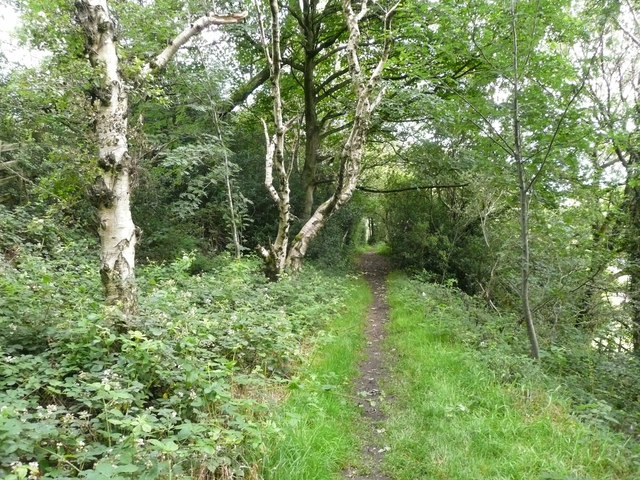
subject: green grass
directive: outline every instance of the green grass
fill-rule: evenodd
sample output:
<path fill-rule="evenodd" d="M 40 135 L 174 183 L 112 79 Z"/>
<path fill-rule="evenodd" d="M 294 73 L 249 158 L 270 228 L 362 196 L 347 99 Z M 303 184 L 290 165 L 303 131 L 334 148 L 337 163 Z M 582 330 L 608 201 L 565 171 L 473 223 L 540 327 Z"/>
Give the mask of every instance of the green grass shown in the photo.
<path fill-rule="evenodd" d="M 357 253 L 360 254 L 368 252 L 373 252 L 381 255 L 388 256 L 392 254 L 391 247 L 387 243 L 383 242 L 378 242 L 371 245 L 364 245 L 356 249 Z"/>
<path fill-rule="evenodd" d="M 439 479 L 458 480 L 513 479 L 640 479 L 638 448 L 625 443 L 622 437 L 578 423 L 568 413 L 567 408 L 542 390 L 520 388 L 499 383 L 474 351 L 456 339 L 464 336 L 459 317 L 466 314 L 465 309 L 448 300 L 444 287 L 421 285 L 394 274 L 390 281 L 391 322 L 387 344 L 394 358 L 394 377 L 388 381 L 387 389 L 393 396 L 386 433 L 391 450 L 387 453 L 385 468 L 396 480 Z"/>
<path fill-rule="evenodd" d="M 270 422 L 277 432 L 266 439 L 261 475 L 264 479 L 285 480 L 306 480 L 340 478 L 341 471 L 358 457 L 360 451 L 359 436 L 354 426 L 358 424 L 359 412 L 350 396 L 351 390 L 351 381 L 356 374 L 364 340 L 362 328 L 371 299 L 370 290 L 362 279 L 354 282 L 347 309 L 330 322 L 325 332 L 313 346 L 309 364 L 302 368 L 298 378 L 294 378 L 286 399 L 273 413 Z"/>

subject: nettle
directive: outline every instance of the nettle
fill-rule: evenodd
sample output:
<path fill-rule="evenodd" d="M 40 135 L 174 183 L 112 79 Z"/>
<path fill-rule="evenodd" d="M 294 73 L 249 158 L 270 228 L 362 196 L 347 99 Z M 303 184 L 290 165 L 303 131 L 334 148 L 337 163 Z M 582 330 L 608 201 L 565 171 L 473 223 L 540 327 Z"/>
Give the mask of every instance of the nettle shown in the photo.
<path fill-rule="evenodd" d="M 140 275 L 140 287 L 144 294 L 139 313 L 124 331 L 98 296 L 89 295 L 101 281 L 89 266 L 73 266 L 63 261 L 45 263 L 25 254 L 15 266 L 7 267 L 0 281 L 0 461 L 0 477 L 11 479 L 34 478 L 142 479 L 167 478 L 200 478 L 204 474 L 219 478 L 251 478 L 253 467 L 244 459 L 250 451 L 261 448 L 261 437 L 267 427 L 259 399 L 261 394 L 279 386 L 300 360 L 301 345 L 310 330 L 319 331 L 327 318 L 341 308 L 347 289 L 310 269 L 301 276 L 274 284 L 265 281 L 256 259 L 237 261 L 219 259 L 210 274 L 189 275 L 195 255 L 188 255 L 171 265 L 150 265 Z M 55 282 L 48 270 L 56 267 Z"/>

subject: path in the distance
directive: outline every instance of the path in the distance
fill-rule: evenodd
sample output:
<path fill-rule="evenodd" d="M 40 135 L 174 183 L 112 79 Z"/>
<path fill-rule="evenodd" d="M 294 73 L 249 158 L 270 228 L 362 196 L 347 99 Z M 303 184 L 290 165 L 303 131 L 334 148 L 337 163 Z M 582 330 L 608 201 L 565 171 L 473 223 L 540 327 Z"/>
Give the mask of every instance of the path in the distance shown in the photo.
<path fill-rule="evenodd" d="M 360 375 L 354 380 L 354 388 L 365 425 L 366 433 L 362 452 L 367 472 L 359 472 L 354 469 L 350 469 L 345 472 L 346 479 L 361 480 L 393 480 L 388 476 L 382 473 L 381 468 L 382 459 L 387 448 L 382 442 L 385 416 L 380 404 L 385 400 L 381 390 L 380 380 L 384 378 L 386 371 L 384 355 L 382 345 L 385 335 L 385 325 L 388 320 L 389 308 L 386 297 L 386 277 L 389 271 L 389 261 L 384 257 L 374 253 L 364 253 L 360 260 L 360 267 L 373 292 L 373 301 L 367 317 L 367 324 L 365 332 L 367 345 L 365 352 L 365 358 L 360 367 Z"/>

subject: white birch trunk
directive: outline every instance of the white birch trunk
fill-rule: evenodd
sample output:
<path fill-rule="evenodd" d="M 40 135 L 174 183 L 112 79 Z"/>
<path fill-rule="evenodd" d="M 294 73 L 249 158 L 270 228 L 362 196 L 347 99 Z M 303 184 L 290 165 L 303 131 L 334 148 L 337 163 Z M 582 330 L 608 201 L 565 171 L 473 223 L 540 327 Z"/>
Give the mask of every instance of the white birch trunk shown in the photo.
<path fill-rule="evenodd" d="M 285 124 L 283 118 L 283 108 L 280 82 L 282 62 L 280 39 L 279 6 L 277 0 L 270 0 L 271 22 L 271 40 L 267 41 L 262 15 L 258 1 L 254 2 L 260 14 L 259 22 L 262 40 L 266 57 L 270 68 L 270 75 L 272 86 L 273 108 L 273 118 L 275 126 L 275 133 L 270 137 L 267 125 L 263 120 L 267 149 L 265 160 L 265 186 L 271 198 L 277 206 L 279 214 L 277 235 L 275 241 L 267 248 L 258 245 L 258 251 L 265 261 L 265 273 L 272 280 L 278 280 L 284 271 L 287 256 L 291 218 L 290 189 L 289 180 L 290 172 L 286 167 L 284 154 L 285 148 L 285 136 L 293 120 Z M 277 175 L 278 187 L 274 187 L 274 169 Z"/>
<path fill-rule="evenodd" d="M 359 22 L 366 16 L 368 5 L 367 0 L 363 1 L 359 12 L 355 13 L 350 0 L 342 0 L 342 7 L 349 31 L 349 36 L 346 52 L 352 84 L 356 95 L 356 105 L 352 127 L 340 154 L 340 169 L 336 188 L 332 196 L 318 207 L 298 233 L 287 257 L 286 266 L 292 271 L 298 271 L 301 267 L 309 245 L 333 214 L 349 201 L 355 190 L 361 171 L 361 162 L 370 121 L 372 114 L 380 102 L 385 90 L 378 88 L 383 70 L 389 55 L 391 45 L 390 36 L 386 36 L 380 58 L 376 66 L 367 78 L 363 76 L 358 55 L 360 40 Z M 390 28 L 390 23 L 398 3 L 387 12 L 384 21 L 384 29 L 386 34 Z"/>
<path fill-rule="evenodd" d="M 84 30 L 91 64 L 99 72 L 101 82 L 97 96 L 94 101 L 96 137 L 98 146 L 98 163 L 101 173 L 95 181 L 92 191 L 94 201 L 98 210 L 99 225 L 98 229 L 101 242 L 100 270 L 107 303 L 111 304 L 120 303 L 124 311 L 129 313 L 135 310 L 137 299 L 135 284 L 135 248 L 139 235 L 132 219 L 130 207 L 131 177 L 135 168 L 128 152 L 127 128 L 128 98 L 126 87 L 121 76 L 115 41 L 115 25 L 109 13 L 106 0 L 83 0 L 76 3 L 78 18 Z"/>
<path fill-rule="evenodd" d="M 128 152 L 128 88 L 121 74 L 115 34 L 115 22 L 110 13 L 107 0 L 78 0 L 76 4 L 77 18 L 84 31 L 87 50 L 91 64 L 98 73 L 101 81 L 94 101 L 96 138 L 98 146 L 98 165 L 101 171 L 92 188 L 93 199 L 98 211 L 99 225 L 98 229 L 101 242 L 101 262 L 100 271 L 107 304 L 119 304 L 125 313 L 132 313 L 136 310 L 137 298 L 135 283 L 135 247 L 141 233 L 133 222 L 130 206 L 132 185 L 131 178 L 135 171 L 135 164 Z M 244 20 L 246 12 L 221 16 L 210 12 L 188 26 L 151 62 L 142 69 L 142 78 L 163 68 L 185 43 L 210 25 L 237 23 Z"/>

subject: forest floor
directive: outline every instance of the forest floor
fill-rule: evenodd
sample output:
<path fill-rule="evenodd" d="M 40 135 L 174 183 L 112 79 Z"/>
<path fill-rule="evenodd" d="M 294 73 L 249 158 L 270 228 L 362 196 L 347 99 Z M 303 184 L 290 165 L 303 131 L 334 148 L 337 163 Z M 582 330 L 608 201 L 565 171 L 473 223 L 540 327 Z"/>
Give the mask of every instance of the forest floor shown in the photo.
<path fill-rule="evenodd" d="M 388 375 L 387 360 L 383 346 L 385 335 L 385 326 L 389 319 L 389 306 L 387 301 L 386 278 L 390 270 L 390 265 L 387 258 L 369 251 L 361 256 L 359 266 L 372 291 L 373 299 L 366 320 L 365 338 L 366 342 L 365 357 L 360 366 L 359 376 L 354 380 L 354 388 L 364 422 L 365 437 L 362 449 L 363 459 L 367 473 L 361 473 L 350 467 L 345 473 L 346 478 L 358 480 L 391 480 L 381 470 L 382 459 L 388 447 L 383 444 L 381 435 L 385 431 L 383 426 L 386 418 L 381 405 L 388 400 L 383 391 L 382 381 Z"/>

